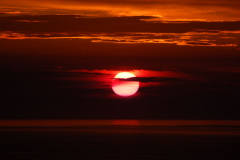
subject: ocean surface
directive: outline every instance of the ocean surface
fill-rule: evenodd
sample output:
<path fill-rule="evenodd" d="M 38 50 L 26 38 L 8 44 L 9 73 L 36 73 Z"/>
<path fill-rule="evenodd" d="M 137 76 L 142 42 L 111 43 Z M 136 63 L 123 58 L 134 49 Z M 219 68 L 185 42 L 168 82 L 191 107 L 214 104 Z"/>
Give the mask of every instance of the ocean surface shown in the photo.
<path fill-rule="evenodd" d="M 240 143 L 240 121 L 224 121 L 202 120 L 0 120 L 0 160 L 15 160 L 13 159 L 25 160 L 29 159 L 36 160 L 63 160 L 67 159 L 72 160 L 79 160 L 86 159 L 90 160 L 105 159 L 128 160 L 143 159 L 150 160 L 152 159 L 165 160 L 185 159 L 190 160 L 225 160 L 240 159 L 240 153 L 239 149 Z"/>

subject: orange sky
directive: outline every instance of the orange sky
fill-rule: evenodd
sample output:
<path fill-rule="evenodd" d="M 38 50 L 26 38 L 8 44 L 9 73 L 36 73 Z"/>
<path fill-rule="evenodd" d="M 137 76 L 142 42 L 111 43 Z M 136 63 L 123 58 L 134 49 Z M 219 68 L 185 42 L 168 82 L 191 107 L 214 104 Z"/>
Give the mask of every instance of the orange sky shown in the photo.
<path fill-rule="evenodd" d="M 3 65 L 23 65 L 34 66 L 38 64 L 42 65 L 48 55 L 53 62 L 48 61 L 43 65 L 47 66 L 67 66 L 71 65 L 81 69 L 88 68 L 95 68 L 128 67 L 141 69 L 143 67 L 147 67 L 144 69 L 160 68 L 182 66 L 187 65 L 180 62 L 183 61 L 188 62 L 199 67 L 203 65 L 209 66 L 217 68 L 232 65 L 236 67 L 235 61 L 239 58 L 238 53 L 240 49 L 240 2 L 237 0 L 213 0 L 193 1 L 185 0 L 181 1 L 175 0 L 117 0 L 113 1 L 107 0 L 45 0 L 41 1 L 35 0 L 10 0 L 6 1 L 0 1 L 0 53 Z M 22 56 L 23 63 L 14 55 Z M 225 61 L 228 57 L 233 60 Z M 212 63 L 212 57 L 216 63 Z M 122 59 L 133 59 L 133 61 Z M 158 66 L 161 61 L 161 67 Z"/>
<path fill-rule="evenodd" d="M 119 1 L 101 0 L 93 0 L 89 1 L 85 0 L 45 0 L 41 1 L 33 0 L 9 0 L 0 2 L 0 21 L 3 25 L 0 28 L 0 39 L 86 39 L 92 42 L 123 43 L 155 43 L 172 44 L 194 46 L 219 46 L 237 48 L 239 49 L 240 29 L 239 25 L 240 15 L 240 2 L 236 0 L 227 1 L 223 0 L 218 1 L 214 0 L 193 1 L 185 0 L 181 1 L 175 0 L 125 0 Z"/>
<path fill-rule="evenodd" d="M 0 0 L 0 95 L 1 99 L 0 104 L 1 108 L 0 115 L 1 119 L 21 118 L 50 119 L 62 119 L 66 118 L 75 119 L 183 119 L 239 119 L 240 67 L 240 0 L 118 0 Z M 140 81 L 140 87 L 134 96 L 124 99 L 116 95 L 112 90 L 112 78 L 120 71 L 128 71 L 136 73 L 136 78 L 129 80 Z"/>
<path fill-rule="evenodd" d="M 3 25 L 0 28 L 0 39 L 86 39 L 92 42 L 133 43 L 158 43 L 184 45 L 197 46 L 217 46 L 234 47 L 239 48 L 240 29 L 239 24 L 240 16 L 240 2 L 236 0 L 227 1 L 223 0 L 218 1 L 214 0 L 195 1 L 183 0 L 184 1 L 172 0 L 168 1 L 162 0 L 132 0 L 114 1 L 106 0 L 102 1 L 98 0 L 93 0 L 89 1 L 85 0 L 53 0 L 49 1 L 25 0 L 9 0 L 0 2 L 0 21 Z"/>
<path fill-rule="evenodd" d="M 180 1 L 178 0 L 123 0 L 117 0 L 113 1 L 109 0 L 56 0 L 44 0 L 40 1 L 36 0 L 9 0 L 7 1 L 1 1 L 0 4 L 1 8 L 1 12 L 5 12 L 16 13 L 20 12 L 24 14 L 25 13 L 36 14 L 81 14 L 97 16 L 151 16 L 155 15 L 161 19 L 168 20 L 206 20 L 210 21 L 215 20 L 225 21 L 240 20 L 239 16 L 240 12 L 240 2 L 237 0 L 204 0 L 200 1 L 194 0 L 193 1 L 185 0 Z"/>

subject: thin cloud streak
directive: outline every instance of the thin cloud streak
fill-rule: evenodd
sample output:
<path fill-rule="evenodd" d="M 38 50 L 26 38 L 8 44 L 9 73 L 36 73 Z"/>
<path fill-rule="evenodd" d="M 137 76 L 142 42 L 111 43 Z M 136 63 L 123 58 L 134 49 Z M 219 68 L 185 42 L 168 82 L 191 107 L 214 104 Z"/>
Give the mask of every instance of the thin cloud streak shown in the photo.
<path fill-rule="evenodd" d="M 0 39 L 82 39 L 91 40 L 91 42 L 100 43 L 104 42 L 107 43 L 153 43 L 174 44 L 178 45 L 201 46 L 214 46 L 237 47 L 239 44 L 239 33 L 235 34 L 231 32 L 227 34 L 227 33 L 223 34 L 222 32 L 216 33 L 207 33 L 209 32 L 202 33 L 196 32 L 192 32 L 181 34 L 153 33 L 134 33 L 123 35 L 125 33 L 118 33 L 121 35 L 116 34 L 87 33 L 83 34 L 72 33 L 59 33 L 31 34 L 27 34 L 11 32 L 0 32 Z"/>
<path fill-rule="evenodd" d="M 113 78 L 113 79 L 121 81 L 137 81 L 142 83 L 157 82 L 174 82 L 183 81 L 183 79 L 175 78 L 158 77 L 132 77 L 130 78 L 126 78 L 128 79 L 122 78 Z"/>

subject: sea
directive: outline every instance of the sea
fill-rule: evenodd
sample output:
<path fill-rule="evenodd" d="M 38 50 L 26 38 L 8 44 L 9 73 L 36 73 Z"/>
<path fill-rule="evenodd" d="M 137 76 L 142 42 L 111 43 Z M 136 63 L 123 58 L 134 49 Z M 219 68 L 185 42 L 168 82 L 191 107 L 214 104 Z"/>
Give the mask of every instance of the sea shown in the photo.
<path fill-rule="evenodd" d="M 87 160 L 104 160 L 108 159 L 113 160 L 179 160 L 240 160 L 240 121 L 228 120 L 124 120 L 119 120 L 0 120 L 0 159 L 4 160 L 78 160 L 86 159 Z"/>

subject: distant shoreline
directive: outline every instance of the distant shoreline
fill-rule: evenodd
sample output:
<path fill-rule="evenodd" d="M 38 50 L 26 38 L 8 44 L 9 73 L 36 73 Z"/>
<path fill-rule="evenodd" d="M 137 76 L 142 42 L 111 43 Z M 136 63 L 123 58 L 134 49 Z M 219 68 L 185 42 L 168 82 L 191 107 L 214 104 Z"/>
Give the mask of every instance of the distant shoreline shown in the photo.
<path fill-rule="evenodd" d="M 0 127 L 71 127 L 92 126 L 164 126 L 215 126 L 240 126 L 240 120 L 0 120 Z"/>

